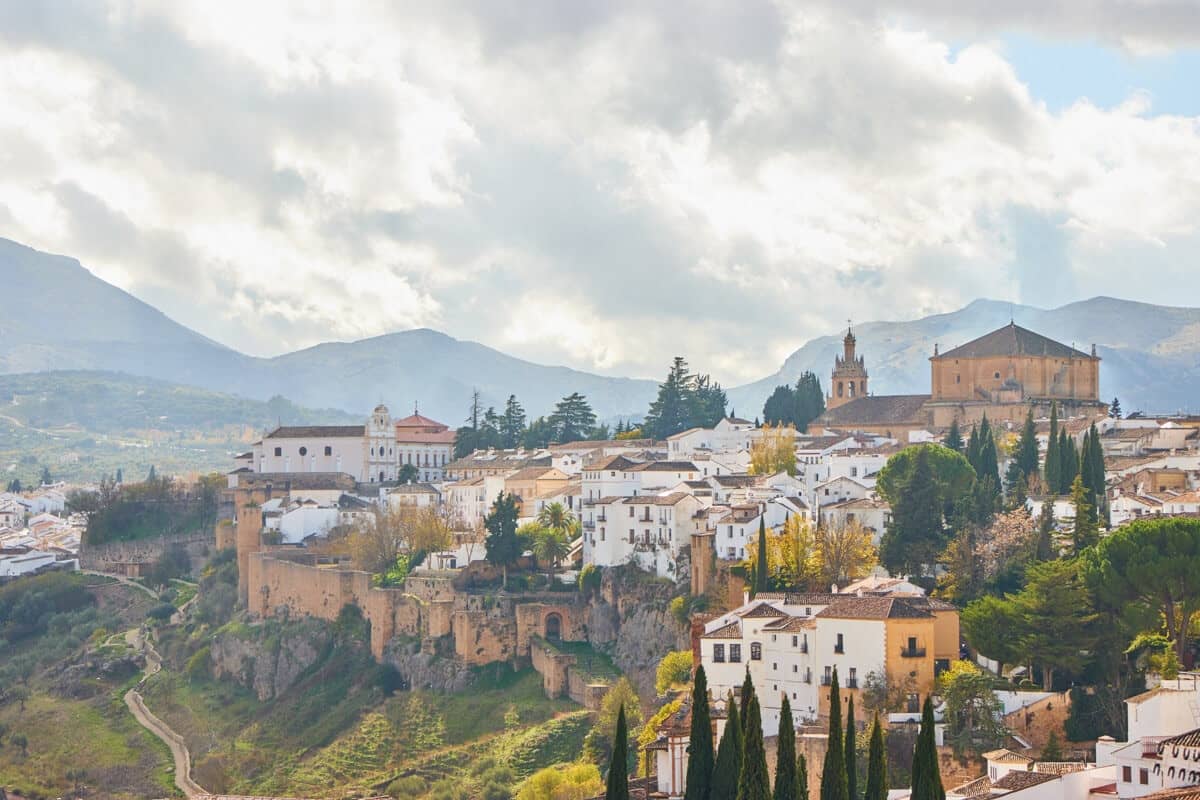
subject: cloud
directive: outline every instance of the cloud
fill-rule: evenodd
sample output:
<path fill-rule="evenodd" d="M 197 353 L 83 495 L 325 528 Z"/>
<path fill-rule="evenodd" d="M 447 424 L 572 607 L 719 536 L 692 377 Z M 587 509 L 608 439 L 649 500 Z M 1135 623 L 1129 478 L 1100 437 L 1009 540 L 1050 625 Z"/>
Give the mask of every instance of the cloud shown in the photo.
<path fill-rule="evenodd" d="M 994 38 L 1013 28 L 1050 36 L 1094 38 L 1134 52 L 1195 44 L 1197 23 L 1172 2 L 960 3 L 813 3 L 537 2 L 520 6 L 456 0 L 383 7 L 347 3 L 324 9 L 281 3 L 0 5 L 0 88 L 7 106 L 0 128 L 0 205 L 5 234 L 46 250 L 65 252 L 206 335 L 257 355 L 413 327 L 433 327 L 532 359 L 606 373 L 658 377 L 675 353 L 729 385 L 770 373 L 791 348 L 854 320 L 909 317 L 950 309 L 981 295 L 1054 304 L 1104 292 L 1178 301 L 1178 289 L 1122 284 L 1130 262 L 1144 259 L 1197 290 L 1188 268 L 1200 218 L 1200 134 L 1197 118 L 1157 115 L 1140 94 L 1111 109 L 1082 102 L 1052 113 L 1018 77 Z"/>

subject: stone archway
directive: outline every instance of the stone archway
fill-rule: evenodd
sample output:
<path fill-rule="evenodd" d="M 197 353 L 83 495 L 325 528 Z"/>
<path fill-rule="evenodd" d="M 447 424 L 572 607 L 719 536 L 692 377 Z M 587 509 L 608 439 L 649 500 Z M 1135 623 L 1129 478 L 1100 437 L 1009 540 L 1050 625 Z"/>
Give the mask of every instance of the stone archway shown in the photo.
<path fill-rule="evenodd" d="M 562 616 L 555 611 L 546 615 L 544 622 L 544 636 L 547 640 L 554 641 L 560 641 L 562 632 Z"/>

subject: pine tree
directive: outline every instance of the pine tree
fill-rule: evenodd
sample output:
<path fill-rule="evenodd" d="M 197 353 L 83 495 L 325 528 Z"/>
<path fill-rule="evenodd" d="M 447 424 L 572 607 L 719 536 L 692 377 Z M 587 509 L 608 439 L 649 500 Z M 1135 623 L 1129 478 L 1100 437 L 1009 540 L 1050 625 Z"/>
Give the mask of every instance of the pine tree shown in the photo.
<path fill-rule="evenodd" d="M 157 477 L 156 469 L 154 465 L 151 465 L 146 479 L 148 483 L 155 481 Z M 49 483 L 48 477 L 49 475 L 48 470 L 43 473 L 43 483 Z"/>
<path fill-rule="evenodd" d="M 841 703 L 836 666 L 833 670 L 830 693 L 830 719 L 827 749 L 823 766 L 821 781 L 820 800 L 849 800 L 843 734 L 841 722 Z"/>
<path fill-rule="evenodd" d="M 911 800 L 945 800 L 945 792 L 942 784 L 935 737 L 935 724 L 931 699 L 927 695 L 923 706 L 922 719 L 912 763 L 912 787 Z"/>
<path fill-rule="evenodd" d="M 629 800 L 628 773 L 628 732 L 624 705 L 622 705 L 618 713 L 615 736 L 606 785 L 605 800 Z"/>
<path fill-rule="evenodd" d="M 755 578 L 755 594 L 769 590 L 769 573 L 767 539 L 765 528 L 765 511 L 760 517 L 760 524 L 758 536 L 757 564 Z"/>
<path fill-rule="evenodd" d="M 1060 741 L 1056 730 L 1051 730 L 1045 746 L 1041 753 L 1040 760 L 1044 762 L 1062 762 L 1064 758 Z"/>
<path fill-rule="evenodd" d="M 771 790 L 763 737 L 761 714 L 759 702 L 756 696 L 751 698 L 745 722 L 746 736 L 743 745 L 743 756 L 739 781 L 737 800 L 771 800 Z"/>
<path fill-rule="evenodd" d="M 742 740 L 742 727 L 737 705 L 732 690 L 727 697 L 727 718 L 719 745 L 710 787 L 710 799 L 715 800 L 728 800 L 737 796 L 741 769 L 743 745 Z"/>
<path fill-rule="evenodd" d="M 1119 398 L 1114 397 L 1110 406 L 1109 416 L 1114 419 L 1118 420 L 1122 419 L 1122 411 Z"/>
<path fill-rule="evenodd" d="M 526 414 L 523 407 L 514 395 L 510 395 L 506 402 L 504 414 L 500 422 L 501 445 L 506 448 L 514 448 L 520 445 L 526 426 Z"/>
<path fill-rule="evenodd" d="M 714 766 L 714 755 L 713 738 L 706 676 L 703 664 L 697 668 L 693 688 L 692 697 L 691 724 L 689 737 L 685 800 L 710 800 L 710 790 Z"/>
<path fill-rule="evenodd" d="M 804 754 L 800 753 L 798 759 L 796 772 L 797 784 L 797 800 L 809 800 L 809 785 L 807 764 L 807 760 Z"/>
<path fill-rule="evenodd" d="M 887 800 L 888 790 L 886 768 L 886 761 L 881 724 L 876 713 L 870 736 L 869 745 L 867 782 L 863 800 Z"/>
<path fill-rule="evenodd" d="M 783 693 L 777 741 L 776 771 L 773 796 L 773 800 L 799 800 L 794 724 L 787 692 Z"/>
<path fill-rule="evenodd" d="M 1061 459 L 1059 453 L 1059 432 L 1057 404 L 1052 402 L 1049 427 L 1048 442 L 1044 468 L 1045 472 L 1046 493 L 1051 496 L 1057 496 L 1062 493 L 1061 472 Z"/>
<path fill-rule="evenodd" d="M 1014 454 L 1014 461 L 1025 477 L 1034 475 L 1038 470 L 1038 443 L 1036 433 L 1036 427 L 1031 407 L 1027 414 Z"/>
<path fill-rule="evenodd" d="M 1095 506 L 1090 502 L 1088 489 L 1084 486 L 1082 476 L 1076 476 L 1071 488 L 1071 497 L 1075 510 L 1075 517 L 1072 532 L 1072 541 L 1073 553 L 1077 556 L 1086 548 L 1096 544 L 1099 540 L 1099 533 Z"/>
<path fill-rule="evenodd" d="M 1055 522 L 1053 510 L 1054 504 L 1052 498 L 1045 498 L 1043 503 L 1039 519 L 1039 525 L 1036 545 L 1035 558 L 1039 561 L 1046 561 L 1056 557 L 1053 535 L 1055 530 Z"/>
<path fill-rule="evenodd" d="M 856 738 L 854 704 L 854 698 L 852 694 L 849 698 L 846 721 L 844 756 L 847 779 L 847 793 L 849 800 L 857 800 L 857 774 L 856 751 Z"/>
<path fill-rule="evenodd" d="M 929 448 L 919 446 L 907 482 L 893 506 L 892 518 L 881 540 L 880 560 L 892 575 L 921 575 L 928 566 L 936 562 L 946 546 L 942 502 L 930 459 Z"/>
<path fill-rule="evenodd" d="M 963 448 L 963 442 L 957 418 L 953 419 L 950 427 L 943 441 L 944 446 L 958 452 L 962 452 Z"/>

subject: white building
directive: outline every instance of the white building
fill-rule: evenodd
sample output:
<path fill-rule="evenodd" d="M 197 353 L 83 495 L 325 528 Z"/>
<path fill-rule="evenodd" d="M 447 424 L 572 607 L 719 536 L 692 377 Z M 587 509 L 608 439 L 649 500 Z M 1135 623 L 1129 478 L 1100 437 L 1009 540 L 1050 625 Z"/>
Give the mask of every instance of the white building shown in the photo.
<path fill-rule="evenodd" d="M 1164 788 L 1170 788 L 1164 781 L 1159 745 L 1168 739 L 1200 728 L 1200 674 L 1182 672 L 1177 679 L 1164 681 L 1157 687 L 1126 700 L 1128 738 L 1127 742 L 1116 742 L 1105 736 L 1097 744 L 1097 763 L 1101 765 L 1114 764 L 1117 769 L 1117 793 L 1121 800 L 1143 797 Z"/>
<path fill-rule="evenodd" d="M 613 566 L 632 563 L 661 577 L 678 578 L 678 559 L 682 548 L 691 543 L 692 534 L 701 530 L 697 517 L 702 502 L 691 495 L 676 492 L 668 494 L 602 498 L 589 507 L 594 525 L 584 528 L 583 563 L 601 566 Z"/>

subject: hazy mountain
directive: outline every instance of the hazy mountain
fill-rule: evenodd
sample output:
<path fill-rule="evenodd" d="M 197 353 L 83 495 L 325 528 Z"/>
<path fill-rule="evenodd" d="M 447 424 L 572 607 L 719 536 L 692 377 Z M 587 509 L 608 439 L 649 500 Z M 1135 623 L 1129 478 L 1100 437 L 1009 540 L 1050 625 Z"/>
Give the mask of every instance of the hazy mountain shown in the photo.
<path fill-rule="evenodd" d="M 263 400 L 279 395 L 309 408 L 338 408 L 364 415 L 380 400 L 390 403 L 395 414 L 407 413 L 416 401 L 423 413 L 455 426 L 465 418 L 473 387 L 480 390 L 485 405 L 501 407 L 510 393 L 516 393 L 531 416 L 548 413 L 559 398 L 576 391 L 586 395 L 601 418 L 644 412 L 657 388 L 651 381 L 599 376 L 563 367 L 542 366 L 430 330 L 412 330 L 349 343 L 329 343 L 274 358 L 256 358 L 236 352 L 178 324 L 150 306 L 91 274 L 74 259 L 42 253 L 0 238 L 0 283 L 10 301 L 0 314 L 0 374 L 79 369 L 116 371 Z"/>
<path fill-rule="evenodd" d="M 928 393 L 930 370 L 928 362 L 936 342 L 943 352 L 1008 323 L 1011 319 L 1020 325 L 1088 352 L 1094 342 L 1101 357 L 1101 390 L 1104 401 L 1119 397 L 1126 412 L 1138 409 L 1161 412 L 1200 408 L 1200 309 L 1165 307 L 1104 297 L 1099 297 L 1048 310 L 990 300 L 978 300 L 957 311 L 905 322 L 870 322 L 853 326 L 859 354 L 865 358 L 873 394 Z M 812 340 L 793 353 L 775 374 L 729 391 L 730 402 L 745 416 L 760 412 L 764 401 L 777 384 L 794 383 L 803 371 L 812 370 L 819 376 L 826 391 L 835 356 L 841 353 L 844 330 Z"/>

